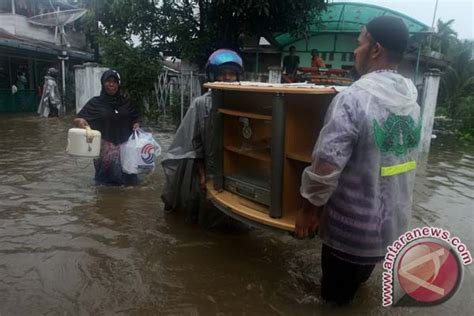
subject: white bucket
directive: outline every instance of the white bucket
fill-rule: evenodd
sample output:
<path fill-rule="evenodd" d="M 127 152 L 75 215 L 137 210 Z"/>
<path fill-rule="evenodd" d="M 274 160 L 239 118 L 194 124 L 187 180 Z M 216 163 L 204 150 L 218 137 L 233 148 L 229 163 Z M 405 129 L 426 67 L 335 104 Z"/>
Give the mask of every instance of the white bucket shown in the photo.
<path fill-rule="evenodd" d="M 79 128 L 71 128 L 68 132 L 68 144 L 66 150 L 69 155 L 77 157 L 88 158 L 98 158 L 100 154 L 101 137 L 101 133 L 99 131 L 90 129 L 90 128 L 85 129 Z"/>

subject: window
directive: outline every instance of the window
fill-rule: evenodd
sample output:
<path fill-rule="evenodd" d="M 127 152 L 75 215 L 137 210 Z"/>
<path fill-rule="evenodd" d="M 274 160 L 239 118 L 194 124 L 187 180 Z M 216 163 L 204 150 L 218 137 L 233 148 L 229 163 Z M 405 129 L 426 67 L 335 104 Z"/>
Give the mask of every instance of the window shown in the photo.
<path fill-rule="evenodd" d="M 332 53 L 329 53 L 329 60 L 332 61 L 334 60 L 334 52 L 330 52 Z"/>
<path fill-rule="evenodd" d="M 31 89 L 30 84 L 29 77 L 30 79 L 30 73 L 29 64 L 27 59 L 11 58 L 11 70 L 12 84 L 15 84 L 19 90 Z"/>
<path fill-rule="evenodd" d="M 16 0 L 15 3 L 15 13 L 19 15 L 21 15 L 28 16 L 28 17 L 33 15 L 32 6 L 28 1 L 24 0 Z"/>
<path fill-rule="evenodd" d="M 341 61 L 346 61 L 347 59 L 347 53 L 342 53 L 341 56 Z"/>
<path fill-rule="evenodd" d="M 10 79 L 9 66 L 9 62 L 7 57 L 4 57 L 0 56 L 0 89 L 10 89 L 11 87 Z"/>
<path fill-rule="evenodd" d="M 11 7 L 12 2 L 9 0 L 5 1 L 0 1 L 0 13 L 12 13 L 12 5 Z"/>
<path fill-rule="evenodd" d="M 350 53 L 349 56 L 349 61 L 352 61 L 352 63 L 355 59 L 354 53 Z"/>
<path fill-rule="evenodd" d="M 327 54 L 328 53 L 325 52 L 321 53 L 321 58 L 324 60 L 328 59 L 327 58 Z"/>

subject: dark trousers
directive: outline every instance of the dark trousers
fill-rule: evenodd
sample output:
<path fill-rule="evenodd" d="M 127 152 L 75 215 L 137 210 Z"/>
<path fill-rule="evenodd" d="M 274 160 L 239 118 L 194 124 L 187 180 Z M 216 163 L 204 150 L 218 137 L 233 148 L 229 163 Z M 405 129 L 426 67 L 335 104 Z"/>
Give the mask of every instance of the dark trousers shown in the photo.
<path fill-rule="evenodd" d="M 362 265 L 343 260 L 337 256 L 340 252 L 324 244 L 322 245 L 322 268 L 321 295 L 324 300 L 343 305 L 348 304 L 352 301 L 357 290 L 360 284 L 366 281 L 370 276 L 376 264 L 368 265 Z"/>

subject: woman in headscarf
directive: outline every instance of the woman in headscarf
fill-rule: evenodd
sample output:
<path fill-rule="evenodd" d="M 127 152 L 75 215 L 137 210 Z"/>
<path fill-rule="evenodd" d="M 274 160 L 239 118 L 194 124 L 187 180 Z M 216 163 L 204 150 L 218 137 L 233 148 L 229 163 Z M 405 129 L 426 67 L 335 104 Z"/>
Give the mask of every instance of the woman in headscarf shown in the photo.
<path fill-rule="evenodd" d="M 139 115 L 135 108 L 130 104 L 128 99 L 121 93 L 120 88 L 121 81 L 119 73 L 114 70 L 108 70 L 101 76 L 101 81 L 102 87 L 100 95 L 92 98 L 87 103 L 78 114 L 78 118 L 74 119 L 74 124 L 80 128 L 85 128 L 89 126 L 93 129 L 101 132 L 102 137 L 100 157 L 94 161 L 95 171 L 95 181 L 101 184 L 118 185 L 129 185 L 138 184 L 137 176 L 123 173 L 120 160 L 120 145 L 126 142 L 134 130 L 139 128 Z"/>

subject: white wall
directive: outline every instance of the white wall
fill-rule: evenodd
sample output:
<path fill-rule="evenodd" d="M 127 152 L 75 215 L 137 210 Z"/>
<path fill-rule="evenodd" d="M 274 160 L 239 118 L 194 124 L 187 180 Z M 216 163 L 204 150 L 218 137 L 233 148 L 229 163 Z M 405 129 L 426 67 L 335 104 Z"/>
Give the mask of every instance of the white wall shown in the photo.
<path fill-rule="evenodd" d="M 421 142 L 421 153 L 429 153 L 430 146 L 431 142 L 432 132 L 434 122 L 434 118 L 437 102 L 437 98 L 439 89 L 440 77 L 440 73 L 438 69 L 432 69 L 424 74 L 424 83 L 422 99 L 421 104 L 422 121 Z"/>
<path fill-rule="evenodd" d="M 55 43 L 55 27 L 45 27 L 32 24 L 28 22 L 28 18 L 24 16 L 7 13 L 0 13 L 0 27 L 15 36 L 17 36 L 51 43 Z M 66 28 L 66 35 L 72 47 L 84 49 L 86 47 L 85 34 L 78 32 L 74 32 L 70 29 Z M 58 36 L 58 42 L 59 40 L 59 34 Z"/>
<path fill-rule="evenodd" d="M 74 67 L 75 71 L 75 84 L 76 106 L 76 113 L 78 113 L 82 108 L 91 98 L 100 94 L 101 88 L 101 84 L 100 79 L 102 75 L 108 68 L 98 66 L 94 63 L 86 63 L 83 65 Z"/>

